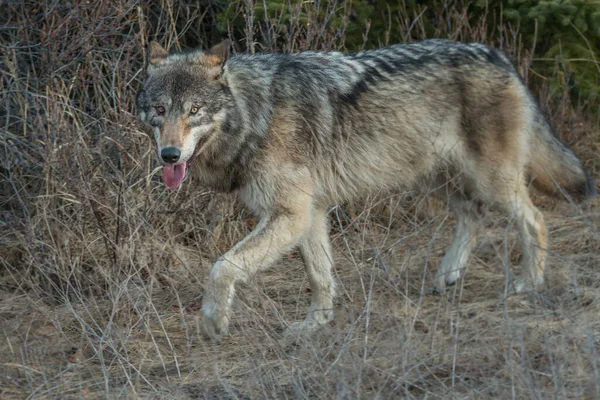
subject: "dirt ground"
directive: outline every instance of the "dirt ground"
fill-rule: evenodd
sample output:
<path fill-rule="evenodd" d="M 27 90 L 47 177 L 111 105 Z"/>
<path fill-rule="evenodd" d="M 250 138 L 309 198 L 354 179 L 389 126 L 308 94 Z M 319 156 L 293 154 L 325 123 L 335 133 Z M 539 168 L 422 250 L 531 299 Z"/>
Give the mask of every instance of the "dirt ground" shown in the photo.
<path fill-rule="evenodd" d="M 282 335 L 286 325 L 304 318 L 310 296 L 305 272 L 297 253 L 292 253 L 274 267 L 239 288 L 230 336 L 218 343 L 206 342 L 200 334 L 202 285 L 212 261 L 202 249 L 210 236 L 225 248 L 250 229 L 254 221 L 248 217 L 216 222 L 211 234 L 195 243 L 189 241 L 197 227 L 169 241 L 123 243 L 119 256 L 138 267 L 104 273 L 112 284 L 94 288 L 81 276 L 68 283 L 55 283 L 53 299 L 38 296 L 53 290 L 15 290 L 14 283 L 1 286 L 0 394 L 3 399 L 32 398 L 154 398 L 158 399 L 283 398 L 557 398 L 594 399 L 600 397 L 600 361 L 598 345 L 600 338 L 600 213 L 597 201 L 581 206 L 539 198 L 535 201 L 544 209 L 552 241 L 545 287 L 537 293 L 505 296 L 509 264 L 518 264 L 519 254 L 514 228 L 494 214 L 489 217 L 465 278 L 441 296 L 432 290 L 432 277 L 451 238 L 454 222 L 450 213 L 438 204 L 417 203 L 421 208 L 405 208 L 413 204 L 393 196 L 371 201 L 368 206 L 331 209 L 332 236 L 335 252 L 335 276 L 339 286 L 333 322 L 311 336 L 285 340 Z M 178 213 L 195 219 L 194 210 L 183 205 Z M 237 206 L 216 199 L 221 210 Z M 71 268 L 77 268 L 77 254 L 69 255 Z M 156 256 L 165 266 L 152 271 Z"/>
<path fill-rule="evenodd" d="M 177 192 L 164 188 L 153 143 L 135 122 L 135 98 L 143 80 L 149 39 L 175 49 L 209 45 L 228 33 L 217 32 L 213 8 L 228 2 L 200 1 L 13 1 L 0 3 L 0 399 L 600 399 L 600 199 L 581 205 L 535 195 L 549 228 L 550 252 L 545 284 L 538 292 L 506 296 L 507 283 L 520 261 L 516 231 L 496 214 L 490 214 L 465 277 L 443 294 L 434 293 L 432 279 L 451 240 L 455 220 L 446 207 L 414 194 L 389 194 L 330 209 L 337 289 L 334 321 L 308 337 L 284 340 L 285 327 L 304 318 L 310 299 L 307 277 L 295 251 L 238 289 L 230 335 L 218 343 L 205 341 L 200 332 L 203 286 L 212 263 L 252 229 L 256 222 L 235 200 L 203 190 L 187 180 Z M 389 16 L 391 27 L 409 41 L 437 36 L 504 46 L 561 136 L 600 181 L 600 113 L 592 101 L 576 97 L 577 78 L 568 67 L 572 61 L 598 68 L 597 59 L 553 59 L 554 70 L 540 67 L 539 50 L 527 48 L 516 26 L 469 21 L 468 1 L 452 1 L 434 9 Z M 351 21 L 353 0 L 284 2 L 271 21 L 248 12 L 256 2 L 238 0 L 231 3 L 246 18 L 235 48 L 263 50 L 345 49 L 345 26 L 326 21 Z M 258 32 L 278 39 L 285 47 L 263 47 Z"/>

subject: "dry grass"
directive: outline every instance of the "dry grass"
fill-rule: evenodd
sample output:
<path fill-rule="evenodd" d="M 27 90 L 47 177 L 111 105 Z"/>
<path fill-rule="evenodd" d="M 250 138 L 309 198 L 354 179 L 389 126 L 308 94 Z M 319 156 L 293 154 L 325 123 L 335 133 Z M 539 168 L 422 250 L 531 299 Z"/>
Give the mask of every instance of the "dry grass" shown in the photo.
<path fill-rule="evenodd" d="M 167 191 L 161 183 L 151 141 L 137 129 L 133 115 L 133 99 L 142 79 L 143 45 L 155 35 L 170 43 L 201 41 L 210 11 L 165 1 L 153 6 L 103 1 L 78 5 L 17 1 L 0 4 L 1 16 L 0 203 L 0 398 L 37 398 L 565 398 L 592 399 L 600 397 L 600 200 L 581 206 L 537 196 L 536 201 L 546 214 L 552 242 L 546 286 L 539 293 L 505 297 L 508 265 L 520 262 L 514 229 L 491 214 L 465 279 L 443 296 L 432 293 L 432 277 L 451 238 L 453 219 L 443 205 L 430 206 L 427 199 L 397 193 L 331 209 L 332 231 L 339 291 L 335 322 L 308 338 L 285 344 L 280 339 L 285 325 L 303 319 L 309 300 L 307 280 L 300 259 L 293 253 L 239 290 L 231 336 L 217 344 L 204 341 L 199 332 L 202 286 L 213 261 L 249 231 L 255 222 L 232 198 L 197 189 L 189 182 L 178 192 Z M 583 108 L 572 107 L 566 98 L 549 98 L 543 80 L 532 82 L 560 131 L 598 177 L 600 152 L 597 120 Z M 292 23 L 288 31 L 266 22 L 259 28 L 287 41 L 287 49 L 343 47 L 343 35 L 317 23 L 317 32 Z M 459 9 L 449 15 L 439 12 L 448 25 L 439 27 L 438 36 L 499 43 L 498 37 L 487 37 L 481 26 L 467 26 Z M 532 55 L 518 44 L 518 35 L 504 35 L 503 44 L 511 49 L 524 73 Z M 418 37 L 420 21 L 404 14 L 397 24 Z M 254 28 L 249 22 L 246 33 L 251 40 Z"/>

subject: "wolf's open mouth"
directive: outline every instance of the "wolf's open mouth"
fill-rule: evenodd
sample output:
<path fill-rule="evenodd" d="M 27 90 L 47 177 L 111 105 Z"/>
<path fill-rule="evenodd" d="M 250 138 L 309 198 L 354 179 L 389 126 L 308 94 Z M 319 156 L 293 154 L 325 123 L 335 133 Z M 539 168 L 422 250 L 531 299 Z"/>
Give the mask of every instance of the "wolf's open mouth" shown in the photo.
<path fill-rule="evenodd" d="M 164 166 L 163 173 L 163 180 L 166 185 L 171 189 L 175 189 L 179 187 L 187 175 L 187 168 L 192 164 L 196 157 L 197 153 L 197 149 L 196 148 L 191 157 L 184 163 L 178 165 L 170 164 Z"/>
<path fill-rule="evenodd" d="M 177 165 L 169 164 L 164 166 L 163 173 L 163 180 L 166 185 L 171 189 L 176 189 L 181 183 L 184 179 L 186 175 L 186 171 L 189 161 L 186 161 L 185 163 Z"/>

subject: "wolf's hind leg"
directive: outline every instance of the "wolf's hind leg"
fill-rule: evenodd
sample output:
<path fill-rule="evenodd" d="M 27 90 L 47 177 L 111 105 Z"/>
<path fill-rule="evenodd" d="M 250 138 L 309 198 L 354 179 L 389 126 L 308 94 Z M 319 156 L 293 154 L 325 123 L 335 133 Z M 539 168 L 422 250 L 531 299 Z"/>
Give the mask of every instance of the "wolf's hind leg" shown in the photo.
<path fill-rule="evenodd" d="M 527 188 L 521 184 L 519 190 L 508 197 L 507 202 L 504 207 L 514 218 L 519 230 L 522 253 L 521 276 L 516 279 L 512 284 L 510 290 L 518 293 L 527 290 L 534 289 L 543 284 L 544 278 L 544 271 L 547 255 L 547 230 L 542 213 L 535 207 L 531 200 Z"/>
<path fill-rule="evenodd" d="M 476 243 L 479 224 L 477 215 L 466 201 L 451 197 L 450 203 L 457 220 L 454 237 L 451 245 L 442 260 L 441 265 L 436 274 L 434 280 L 435 287 L 439 292 L 443 292 L 446 286 L 454 283 L 461 277 L 461 271 L 467 267 L 471 252 Z"/>

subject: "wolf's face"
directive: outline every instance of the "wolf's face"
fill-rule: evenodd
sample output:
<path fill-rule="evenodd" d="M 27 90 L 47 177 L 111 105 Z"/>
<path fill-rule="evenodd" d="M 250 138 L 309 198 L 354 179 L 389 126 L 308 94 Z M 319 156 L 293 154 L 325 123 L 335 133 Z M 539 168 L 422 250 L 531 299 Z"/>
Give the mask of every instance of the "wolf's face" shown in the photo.
<path fill-rule="evenodd" d="M 186 175 L 187 168 L 211 137 L 216 128 L 224 119 L 227 105 L 230 100 L 229 93 L 221 79 L 223 67 L 228 54 L 229 42 L 226 41 L 205 52 L 199 51 L 187 54 L 168 55 L 167 51 L 155 42 L 150 43 L 147 77 L 142 91 L 138 94 L 136 106 L 138 118 L 151 129 L 156 140 L 159 159 L 165 163 L 163 178 L 166 185 L 172 189 L 178 188 Z"/>

